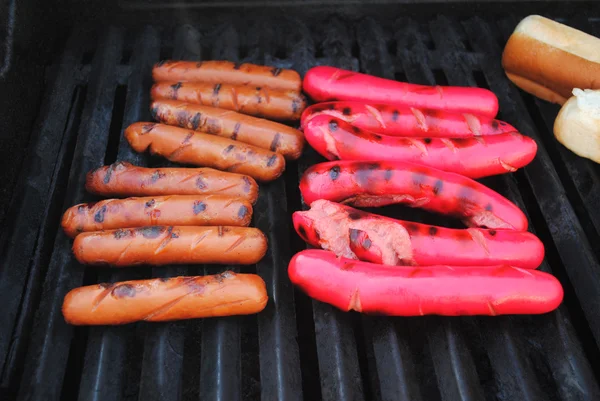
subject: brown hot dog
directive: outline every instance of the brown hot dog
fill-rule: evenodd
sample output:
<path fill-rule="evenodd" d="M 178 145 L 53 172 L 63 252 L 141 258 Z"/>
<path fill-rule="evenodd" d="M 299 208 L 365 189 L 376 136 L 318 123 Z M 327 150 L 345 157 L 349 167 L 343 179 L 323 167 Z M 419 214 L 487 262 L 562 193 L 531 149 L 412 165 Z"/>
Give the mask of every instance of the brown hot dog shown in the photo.
<path fill-rule="evenodd" d="M 175 162 L 215 168 L 220 170 L 233 172 L 248 175 L 260 181 L 270 181 L 279 177 L 285 169 L 285 161 L 282 155 L 261 148 L 224 138 L 198 132 L 192 130 L 155 123 L 138 122 L 131 125 L 125 130 L 125 136 L 132 148 L 138 152 L 143 152 L 149 149 L 151 153 L 157 154 Z"/>
<path fill-rule="evenodd" d="M 287 90 L 281 90 L 242 85 L 234 85 L 222 83 L 192 82 L 159 82 L 152 87 L 151 96 L 153 100 L 169 99 L 174 100 L 231 110 L 244 114 L 276 120 L 299 120 L 302 113 L 306 106 L 306 97 L 299 92 Z"/>
<path fill-rule="evenodd" d="M 201 131 L 246 143 L 283 154 L 286 159 L 296 159 L 300 156 L 304 143 L 304 135 L 299 131 L 282 124 L 237 113 L 233 111 L 170 100 L 162 100 L 152 102 L 151 111 L 154 119 L 163 123 Z"/>
<path fill-rule="evenodd" d="M 100 195 L 121 197 L 134 196 L 186 195 L 215 194 L 246 199 L 254 205 L 258 196 L 258 186 L 253 178 L 245 175 L 223 172 L 209 168 L 147 168 L 135 166 L 126 162 L 118 162 L 111 165 L 101 167 L 88 173 L 86 179 L 86 188 L 89 192 Z"/>
<path fill-rule="evenodd" d="M 241 64 L 228 61 L 185 61 L 163 60 L 154 66 L 152 72 L 153 78 L 156 82 L 165 81 L 172 81 L 177 82 L 181 81 L 194 82 L 220 83 L 266 87 L 275 89 L 290 90 L 300 92 L 302 83 L 300 76 L 296 71 L 267 66 L 263 66 L 245 63 Z"/>
<path fill-rule="evenodd" d="M 141 321 L 168 321 L 197 318 L 252 314 L 260 312 L 266 306 L 268 299 L 264 281 L 256 274 L 239 274 L 229 271 L 216 275 L 193 277 L 178 277 L 128 281 L 116 283 L 106 283 L 82 287 L 71 290 L 65 297 L 62 310 L 66 322 L 75 325 L 115 325 Z"/>
<path fill-rule="evenodd" d="M 178 264 L 254 264 L 263 257 L 267 249 L 267 241 L 265 236 L 259 229 L 247 227 L 217 226 L 198 227 L 190 226 L 149 226 L 139 228 L 121 229 L 82 233 L 75 238 L 73 245 L 73 251 L 78 261 L 83 264 L 108 265 L 117 267 L 144 264 L 155 265 Z"/>
<path fill-rule="evenodd" d="M 117 199 L 109 199 L 95 203 L 74 205 L 64 213 L 61 224 L 65 232 L 72 238 L 82 232 L 131 227 L 139 227 L 157 225 L 204 226 L 208 225 L 243 226 L 248 226 L 252 217 L 252 205 L 246 200 L 218 195 L 175 195 L 169 196 Z"/>

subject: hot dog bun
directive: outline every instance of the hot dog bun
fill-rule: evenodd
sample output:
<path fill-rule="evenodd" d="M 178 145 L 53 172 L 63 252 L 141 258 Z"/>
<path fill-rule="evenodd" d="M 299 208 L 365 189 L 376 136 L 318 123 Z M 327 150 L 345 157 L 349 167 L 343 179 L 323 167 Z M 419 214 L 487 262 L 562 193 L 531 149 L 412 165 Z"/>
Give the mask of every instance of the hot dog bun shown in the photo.
<path fill-rule="evenodd" d="M 570 27 L 537 15 L 531 15 L 522 20 L 517 26 L 507 42 L 503 55 L 502 64 L 509 79 L 522 89 L 540 98 L 554 103 L 563 104 L 571 95 L 572 88 L 600 89 L 600 39 Z"/>
<path fill-rule="evenodd" d="M 573 89 L 573 96 L 562 107 L 555 121 L 554 128 L 555 137 L 566 147 L 578 155 L 600 163 L 600 91 L 596 90 L 587 90 Z"/>
<path fill-rule="evenodd" d="M 216 275 L 197 277 L 180 277 L 130 281 L 115 283 L 106 283 L 77 288 L 70 291 L 64 299 L 62 310 L 66 322 L 75 325 L 114 325 L 140 321 L 169 321 L 185 319 L 250 314 L 257 313 L 264 309 L 268 300 L 264 281 L 259 276 L 252 274 L 239 274 L 229 271 Z"/>

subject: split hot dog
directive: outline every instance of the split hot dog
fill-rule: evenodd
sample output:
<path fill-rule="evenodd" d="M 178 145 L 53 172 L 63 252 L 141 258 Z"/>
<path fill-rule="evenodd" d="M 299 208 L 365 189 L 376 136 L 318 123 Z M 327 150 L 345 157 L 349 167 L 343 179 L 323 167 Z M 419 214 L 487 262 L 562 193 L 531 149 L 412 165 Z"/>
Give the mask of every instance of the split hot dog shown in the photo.
<path fill-rule="evenodd" d="M 78 261 L 83 264 L 102 265 L 109 265 L 118 267 L 143 264 L 156 265 L 181 264 L 253 264 L 262 259 L 267 249 L 267 241 L 265 235 L 257 228 L 221 226 L 199 227 L 175 226 L 151 226 L 145 227 L 82 233 L 75 238 L 73 245 L 73 251 Z"/>
<path fill-rule="evenodd" d="M 86 177 L 86 189 L 90 192 L 98 195 L 119 197 L 136 196 L 185 195 L 192 195 L 215 194 L 245 199 L 254 204 L 258 196 L 258 186 L 253 178 L 245 175 L 223 172 L 209 168 L 148 168 L 135 166 L 126 162 L 117 162 L 111 165 L 101 167 L 88 173 Z"/>
<path fill-rule="evenodd" d="M 306 106 L 306 98 L 300 92 L 288 90 L 282 90 L 251 86 L 220 83 L 194 82 L 158 82 L 151 88 L 151 96 L 153 100 L 168 99 L 221 108 L 259 117 L 278 120 L 298 120 Z"/>
<path fill-rule="evenodd" d="M 121 228 L 128 228 L 159 225 L 201 226 L 211 225 L 238 226 L 249 226 L 252 216 L 252 206 L 249 201 L 218 195 L 174 195 L 169 196 L 117 199 L 110 199 L 91 204 L 79 204 L 68 209 L 64 214 L 62 220 L 62 226 L 66 233 L 72 238 L 82 232 Z"/>
<path fill-rule="evenodd" d="M 210 167 L 225 171 L 248 175 L 260 181 L 270 181 L 279 177 L 285 169 L 285 161 L 282 155 L 253 146 L 217 136 L 205 134 L 191 130 L 154 123 L 139 122 L 131 125 L 125 130 L 125 137 L 135 151 L 143 152 L 149 149 L 152 154 L 157 154 L 178 163 Z"/>
<path fill-rule="evenodd" d="M 252 274 L 240 274 L 227 271 L 217 275 L 194 277 L 179 277 L 128 281 L 116 283 L 106 283 L 77 288 L 72 290 L 66 295 L 63 303 L 62 312 L 66 322 L 75 325 L 117 325 L 140 321 L 170 321 L 186 319 L 251 314 L 257 313 L 264 309 L 268 300 L 264 281 L 259 276 Z"/>
<path fill-rule="evenodd" d="M 378 207 L 397 203 L 459 218 L 468 226 L 481 227 L 496 229 L 511 229 L 523 231 L 527 229 L 528 223 L 526 216 L 517 206 L 499 194 L 478 182 L 461 175 L 447 172 L 420 165 L 395 161 L 335 161 L 317 164 L 306 170 L 300 182 L 300 188 L 304 201 L 309 205 L 320 198 L 359 207 Z"/>
<path fill-rule="evenodd" d="M 354 101 L 369 103 L 377 103 L 420 108 L 425 108 L 464 113 L 470 113 L 494 118 L 498 111 L 498 98 L 490 91 L 482 88 L 443 86 L 428 86 L 405 83 L 327 66 L 319 66 L 310 69 L 306 74 L 303 83 L 303 89 L 315 102 L 321 102 L 337 100 Z"/>
<path fill-rule="evenodd" d="M 320 250 L 305 250 L 295 255 L 290 262 L 288 272 L 291 281 L 310 297 L 332 305 L 344 311 L 354 310 L 362 313 L 401 316 L 441 315 L 448 316 L 473 315 L 536 314 L 551 312 L 559 306 L 563 298 L 563 290 L 558 280 L 550 274 L 533 270 L 525 270 L 511 266 L 465 267 L 432 266 L 428 267 L 400 267 L 380 265 L 343 258 L 337 258 L 333 253 Z"/>
<path fill-rule="evenodd" d="M 515 171 L 531 162 L 537 151 L 537 145 L 533 139 L 516 133 L 503 134 L 465 138 L 421 138 L 384 136 L 360 129 L 334 117 L 319 114 L 310 120 L 304 130 L 307 140 L 314 149 L 329 160 L 337 159 L 346 160 L 382 160 L 401 161 L 419 164 L 462 175 L 472 178 L 478 178 Z"/>
<path fill-rule="evenodd" d="M 296 71 L 288 69 L 244 63 L 236 63 L 228 61 L 186 61 L 164 60 L 154 66 L 152 73 L 154 81 L 159 82 L 165 81 L 184 82 L 205 82 L 214 84 L 221 83 L 240 85 L 248 85 L 300 92 L 302 83 L 300 76 Z"/>
<path fill-rule="evenodd" d="M 400 107 L 383 104 L 367 104 L 359 102 L 344 101 L 319 103 L 307 108 L 302 115 L 302 127 L 304 127 L 312 117 L 323 114 L 330 115 L 360 128 L 383 135 L 413 137 L 436 137 L 457 138 L 492 135 L 517 131 L 514 127 L 505 122 L 488 117 L 474 114 L 404 106 Z"/>
<path fill-rule="evenodd" d="M 287 159 L 297 159 L 301 154 L 304 144 L 304 137 L 300 131 L 282 124 L 238 113 L 233 111 L 169 100 L 153 101 L 151 111 L 154 119 L 163 123 L 204 132 L 238 141 L 280 153 Z"/>
<path fill-rule="evenodd" d="M 338 256 L 391 265 L 401 265 L 424 266 L 436 265 L 467 266 L 507 264 L 528 269 L 536 269 L 541 263 L 544 256 L 544 246 L 536 236 L 530 233 L 511 230 L 489 230 L 476 228 L 462 229 L 452 229 L 398 220 L 357 210 L 347 206 L 324 200 L 314 201 L 309 211 L 298 211 L 293 214 L 294 227 L 300 236 L 311 245 L 332 251 Z"/>

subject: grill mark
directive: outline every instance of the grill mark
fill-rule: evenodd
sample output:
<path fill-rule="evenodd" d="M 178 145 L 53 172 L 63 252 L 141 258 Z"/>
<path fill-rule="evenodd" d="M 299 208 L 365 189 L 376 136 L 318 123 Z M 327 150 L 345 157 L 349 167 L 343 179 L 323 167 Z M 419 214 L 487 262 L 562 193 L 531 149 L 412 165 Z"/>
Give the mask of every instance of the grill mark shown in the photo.
<path fill-rule="evenodd" d="M 275 151 L 276 151 L 279 145 L 281 139 L 281 135 L 280 133 L 276 133 L 270 145 L 270 147 L 269 149 L 274 152 Z"/>
<path fill-rule="evenodd" d="M 135 297 L 136 293 L 136 288 L 132 285 L 125 283 L 117 286 L 112 289 L 111 293 L 114 297 L 119 298 L 131 297 Z"/>
<path fill-rule="evenodd" d="M 131 230 L 123 229 L 118 229 L 113 232 L 113 234 L 114 238 L 118 240 L 124 238 L 131 236 L 132 236 L 132 234 Z"/>
<path fill-rule="evenodd" d="M 268 160 L 267 163 L 267 167 L 269 167 L 273 166 L 277 158 L 277 154 L 273 154 Z"/>
<path fill-rule="evenodd" d="M 170 86 L 172 90 L 172 96 L 171 94 L 172 99 L 176 99 L 178 94 L 178 90 L 181 88 L 182 84 L 181 82 L 177 82 L 177 83 Z"/>
<path fill-rule="evenodd" d="M 225 155 L 231 152 L 235 147 L 235 145 L 231 144 L 227 146 L 228 147 L 224 149 L 223 154 Z"/>
<path fill-rule="evenodd" d="M 249 178 L 250 177 L 245 176 L 242 178 L 244 182 L 244 191 L 245 193 L 249 193 L 252 186 L 252 184 Z"/>
<path fill-rule="evenodd" d="M 148 227 L 144 227 L 136 228 L 135 230 L 136 232 L 141 234 L 144 238 L 150 239 L 154 239 L 159 237 L 167 228 L 164 226 L 152 226 Z"/>
<path fill-rule="evenodd" d="M 115 168 L 115 165 L 113 164 L 109 166 L 109 167 L 107 170 L 103 180 L 104 184 L 108 184 L 109 183 L 113 172 Z"/>
<path fill-rule="evenodd" d="M 270 70 L 271 74 L 275 77 L 276 77 L 281 73 L 282 69 L 280 68 L 274 68 Z"/>
<path fill-rule="evenodd" d="M 206 189 L 208 185 L 207 184 L 200 174 L 197 178 L 195 183 L 197 188 L 202 189 Z"/>
<path fill-rule="evenodd" d="M 231 251 L 243 243 L 246 238 L 246 235 L 240 235 L 237 240 L 226 250 L 222 253 L 227 253 Z"/>
<path fill-rule="evenodd" d="M 95 213 L 94 217 L 94 221 L 98 223 L 102 223 L 104 222 L 105 212 L 107 211 L 107 207 L 108 206 L 104 205 Z"/>
<path fill-rule="evenodd" d="M 196 241 L 195 239 L 191 245 L 190 250 L 191 251 L 192 251 L 196 248 L 197 248 L 200 243 L 210 234 L 210 231 L 205 231 Z"/>
<path fill-rule="evenodd" d="M 248 212 L 248 208 L 244 205 L 242 205 L 239 210 L 238 213 L 238 218 L 240 219 L 244 219 L 246 216 Z"/>
<path fill-rule="evenodd" d="M 194 132 L 189 132 L 185 138 L 182 142 L 182 143 L 180 144 L 185 145 L 189 143 L 194 134 Z"/>
<path fill-rule="evenodd" d="M 232 140 L 236 140 L 240 129 L 241 128 L 241 124 L 239 121 L 234 127 L 231 137 Z"/>
<path fill-rule="evenodd" d="M 199 128 L 201 121 L 201 113 L 197 112 L 191 120 L 191 125 L 192 129 L 196 130 Z"/>
<path fill-rule="evenodd" d="M 200 201 L 194 201 L 193 207 L 193 211 L 194 215 L 196 215 L 206 210 L 207 206 L 204 202 Z"/>
<path fill-rule="evenodd" d="M 219 92 L 220 92 L 222 84 L 220 83 L 219 83 L 215 85 L 213 89 L 213 96 L 218 96 Z"/>

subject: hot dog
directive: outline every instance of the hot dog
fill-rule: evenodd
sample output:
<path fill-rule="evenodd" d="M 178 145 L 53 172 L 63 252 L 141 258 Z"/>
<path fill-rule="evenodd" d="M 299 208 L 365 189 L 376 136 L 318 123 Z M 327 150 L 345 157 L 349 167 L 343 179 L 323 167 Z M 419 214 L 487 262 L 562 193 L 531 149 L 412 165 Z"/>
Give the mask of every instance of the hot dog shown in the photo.
<path fill-rule="evenodd" d="M 145 227 L 82 233 L 75 238 L 73 245 L 73 251 L 78 261 L 83 264 L 125 266 L 144 264 L 155 265 L 178 264 L 253 264 L 262 259 L 267 249 L 267 241 L 265 236 L 259 229 L 247 227 L 214 226 L 206 227 L 171 226 L 149 226 Z"/>
<path fill-rule="evenodd" d="M 86 189 L 90 192 L 98 195 L 123 197 L 132 196 L 188 195 L 215 194 L 245 199 L 254 204 L 258 196 L 258 186 L 253 178 L 245 175 L 223 172 L 208 168 L 150 168 L 138 167 L 126 162 L 117 162 L 111 165 L 101 167 L 88 173 L 86 177 Z"/>
<path fill-rule="evenodd" d="M 223 83 L 191 82 L 158 82 L 151 88 L 151 96 L 153 100 L 169 99 L 174 100 L 231 110 L 244 114 L 278 120 L 298 120 L 306 106 L 306 97 L 297 91 L 272 89 L 260 87 L 241 85 L 234 85 Z"/>
<path fill-rule="evenodd" d="M 302 126 L 304 127 L 312 117 L 323 114 L 330 115 L 360 128 L 383 135 L 413 137 L 437 137 L 456 138 L 491 135 L 518 131 L 514 127 L 505 122 L 488 117 L 467 113 L 460 113 L 441 110 L 416 108 L 407 106 L 399 107 L 382 104 L 367 104 L 358 102 L 340 101 L 315 104 L 307 108 L 302 115 Z"/>
<path fill-rule="evenodd" d="M 97 284 L 73 289 L 66 295 L 63 303 L 62 312 L 66 322 L 73 325 L 117 325 L 140 321 L 168 321 L 197 318 L 254 314 L 264 309 L 268 300 L 264 281 L 259 276 L 251 274 L 239 274 L 229 271 L 220 274 L 197 277 L 176 277 Z"/>
<path fill-rule="evenodd" d="M 391 265 L 429 266 L 441 264 L 455 266 L 490 265 L 507 264 L 523 268 L 534 269 L 540 265 L 544 256 L 544 246 L 536 236 L 530 233 L 511 230 L 488 230 L 476 228 L 462 229 L 453 229 L 397 220 L 357 210 L 347 206 L 324 200 L 313 201 L 310 211 L 298 211 L 293 214 L 294 227 L 300 236 L 311 245 L 332 251 L 338 256 Z"/>
<path fill-rule="evenodd" d="M 306 170 L 300 182 L 300 188 L 304 201 L 309 205 L 320 198 L 359 207 L 375 207 L 399 203 L 405 205 L 460 218 L 467 226 L 497 229 L 503 228 L 523 231 L 527 229 L 528 221 L 523 212 L 514 204 L 496 192 L 477 182 L 461 175 L 447 172 L 420 165 L 395 161 L 364 162 L 360 161 L 335 161 L 317 164 Z"/>
<path fill-rule="evenodd" d="M 218 195 L 174 195 L 167 196 L 103 200 L 97 203 L 76 205 L 70 208 L 64 213 L 61 224 L 68 236 L 73 237 L 82 232 L 95 231 L 110 229 L 159 225 L 204 226 L 208 225 L 243 226 L 249 226 L 252 216 L 252 206 L 249 201 Z"/>
<path fill-rule="evenodd" d="M 151 153 L 160 155 L 174 162 L 215 168 L 221 170 L 248 175 L 260 181 L 270 181 L 279 177 L 285 169 L 285 161 L 282 155 L 260 148 L 228 139 L 181 128 L 155 123 L 138 122 L 131 125 L 125 130 L 125 136 L 133 149 L 140 153 L 149 149 Z"/>
<path fill-rule="evenodd" d="M 482 137 L 460 138 L 421 138 L 384 136 L 360 129 L 343 121 L 327 115 L 319 115 L 310 120 L 304 130 L 308 142 L 319 153 L 330 160 L 336 159 L 347 160 L 386 160 L 410 162 L 464 175 L 471 178 L 478 178 L 515 171 L 531 162 L 537 151 L 537 145 L 533 139 L 516 133 L 501 134 Z"/>
<path fill-rule="evenodd" d="M 536 314 L 549 312 L 557 308 L 563 300 L 563 290 L 558 280 L 551 275 L 543 272 L 508 266 L 466 267 L 433 266 L 427 267 L 400 267 L 380 265 L 343 258 L 337 258 L 333 253 L 320 250 L 305 250 L 295 255 L 290 262 L 288 272 L 291 281 L 310 297 L 332 305 L 344 311 L 354 310 L 362 313 L 401 316 L 441 315 L 448 316 L 473 315 Z"/>
<path fill-rule="evenodd" d="M 418 85 L 395 81 L 327 66 L 312 67 L 306 74 L 303 83 L 303 89 L 313 100 L 320 102 L 340 100 L 387 104 L 395 106 L 403 106 L 432 109 L 464 113 L 470 113 L 494 118 L 498 111 L 498 99 L 491 91 L 480 88 L 444 86 L 432 86 Z"/>
<path fill-rule="evenodd" d="M 266 87 L 284 90 L 290 90 L 300 92 L 302 82 L 300 76 L 296 71 L 274 67 L 257 65 L 246 63 L 236 63 L 228 61 L 186 61 L 164 60 L 154 66 L 152 73 L 155 82 L 168 81 L 195 82 L 220 83 Z"/>
<path fill-rule="evenodd" d="M 163 123 L 204 132 L 228 138 L 280 153 L 287 159 L 296 159 L 300 156 L 304 143 L 304 137 L 301 132 L 282 124 L 237 113 L 233 111 L 169 100 L 153 101 L 151 111 L 154 119 Z"/>

